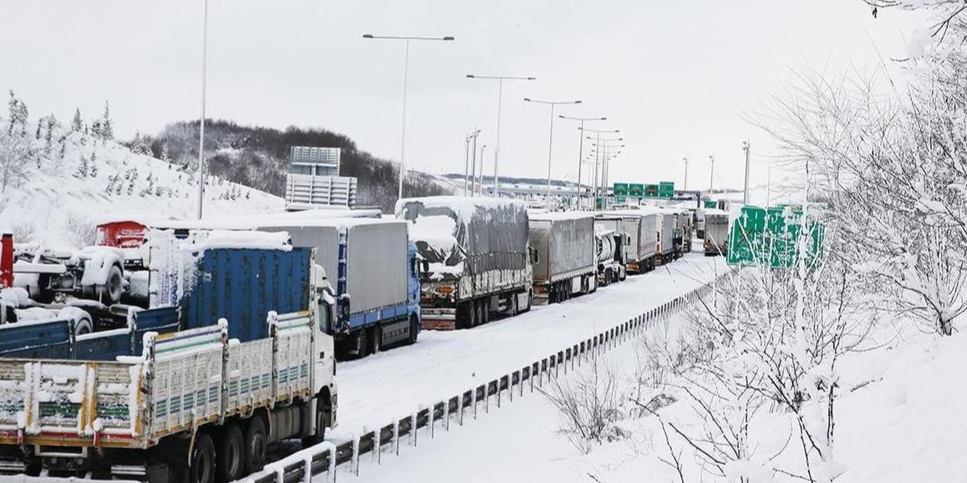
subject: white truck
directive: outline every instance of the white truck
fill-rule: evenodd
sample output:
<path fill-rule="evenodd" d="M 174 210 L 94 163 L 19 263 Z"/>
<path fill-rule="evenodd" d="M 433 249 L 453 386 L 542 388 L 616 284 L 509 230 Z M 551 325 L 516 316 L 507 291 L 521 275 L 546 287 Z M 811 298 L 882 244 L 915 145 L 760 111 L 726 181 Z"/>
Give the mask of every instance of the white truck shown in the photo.
<path fill-rule="evenodd" d="M 594 217 L 589 213 L 573 212 L 575 213 L 547 213 L 529 214 L 529 243 L 536 254 L 533 266 L 534 301 L 540 304 L 562 302 L 576 295 L 594 292 L 597 288 L 596 240 L 594 234 Z"/>
<path fill-rule="evenodd" d="M 49 320 L 0 327 L 0 341 L 7 330 L 22 336 L 27 329 L 46 336 L 38 344 L 7 347 L 0 360 L 0 471 L 37 475 L 139 478 L 151 482 L 228 483 L 263 468 L 267 443 L 300 437 L 306 446 L 322 441 L 326 427 L 335 426 L 337 403 L 333 338 L 330 334 L 333 301 L 324 271 L 312 263 L 312 250 L 293 248 L 282 240 L 287 234 L 222 234 L 214 231 L 203 237 L 178 242 L 152 231 L 149 243 L 167 240 L 169 257 L 152 247 L 152 287 L 155 297 L 173 296 L 177 305 L 133 313 L 127 328 L 75 337 L 62 328 L 65 321 Z M 167 314 L 181 330 L 161 334 L 141 328 L 138 319 L 149 320 L 152 313 Z M 293 309 L 285 313 L 260 310 L 274 307 Z M 225 319 L 210 316 L 225 313 Z"/>
<path fill-rule="evenodd" d="M 672 262 L 676 257 L 676 250 L 675 237 L 678 230 L 678 217 L 674 211 L 662 209 L 657 218 L 656 260 L 660 266 Z"/>
<path fill-rule="evenodd" d="M 622 217 L 624 230 L 629 239 L 625 248 L 627 263 L 627 273 L 632 274 L 639 274 L 654 270 L 657 251 L 657 227 L 659 211 L 650 207 L 643 207 L 634 210 L 615 211 L 614 215 Z"/>
<path fill-rule="evenodd" d="M 704 210 L 705 216 L 704 251 L 706 256 L 727 255 L 728 249 L 729 227 L 729 212 L 717 209 L 707 208 Z"/>
<path fill-rule="evenodd" d="M 600 213 L 595 216 L 594 225 L 597 242 L 598 272 L 598 284 L 603 287 L 626 279 L 627 273 L 626 269 L 627 263 L 625 248 L 629 243 L 629 237 L 624 230 L 623 217 L 608 213 Z"/>

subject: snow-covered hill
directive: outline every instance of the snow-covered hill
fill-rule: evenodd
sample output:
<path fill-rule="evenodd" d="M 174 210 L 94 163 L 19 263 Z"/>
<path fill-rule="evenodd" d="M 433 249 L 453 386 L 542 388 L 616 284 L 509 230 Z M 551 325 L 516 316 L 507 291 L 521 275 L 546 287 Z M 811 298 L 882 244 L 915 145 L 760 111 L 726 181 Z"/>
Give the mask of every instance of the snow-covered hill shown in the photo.
<path fill-rule="evenodd" d="M 68 245 L 77 247 L 93 243 L 93 227 L 100 221 L 119 218 L 162 217 L 186 218 L 194 216 L 197 208 L 197 175 L 164 161 L 135 152 L 113 140 L 69 128 L 55 126 L 48 135 L 46 118 L 41 118 L 39 128 L 35 123 L 12 124 L 9 119 L 0 119 L 0 184 L 0 230 L 13 233 L 17 242 L 32 242 L 56 246 Z M 283 199 L 211 176 L 205 184 L 205 217 L 281 211 L 284 205 Z"/>

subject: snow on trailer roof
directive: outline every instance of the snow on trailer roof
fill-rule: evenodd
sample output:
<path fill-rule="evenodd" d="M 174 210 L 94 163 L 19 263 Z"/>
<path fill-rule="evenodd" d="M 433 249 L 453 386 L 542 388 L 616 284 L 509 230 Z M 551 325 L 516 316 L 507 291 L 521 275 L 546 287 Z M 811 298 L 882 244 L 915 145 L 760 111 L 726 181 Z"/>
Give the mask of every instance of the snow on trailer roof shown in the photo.
<path fill-rule="evenodd" d="M 195 242 L 189 247 L 193 251 L 204 251 L 212 249 L 257 249 L 291 251 L 290 237 L 287 232 L 234 231 L 228 230 L 212 230 L 206 232 L 202 239 Z"/>
<path fill-rule="evenodd" d="M 726 211 L 720 209 L 714 208 L 706 208 L 702 210 L 705 215 L 726 215 L 726 216 L 730 215 L 730 213 Z"/>
<path fill-rule="evenodd" d="M 590 219 L 594 217 L 593 213 L 589 212 L 571 211 L 567 211 L 563 212 L 551 212 L 537 213 L 529 212 L 529 219 L 533 221 L 556 221 L 571 220 Z"/>
<path fill-rule="evenodd" d="M 222 217 L 215 219 L 189 220 L 165 219 L 150 220 L 143 223 L 149 227 L 166 229 L 251 229 L 261 226 L 273 226 L 277 224 L 287 224 L 311 222 L 318 220 L 345 219 L 364 219 L 379 220 L 374 214 L 378 215 L 378 211 L 364 210 L 357 212 L 350 210 L 314 210 L 231 217 Z"/>
<path fill-rule="evenodd" d="M 317 218 L 315 219 L 298 219 L 288 220 L 284 219 L 266 223 L 256 223 L 253 229 L 262 228 L 271 228 L 298 227 L 302 228 L 317 227 L 324 227 L 347 228 L 358 226 L 395 224 L 405 224 L 407 221 L 394 218 Z"/>
<path fill-rule="evenodd" d="M 615 210 L 603 213 L 610 213 L 614 214 L 618 216 L 640 216 L 656 214 L 660 214 L 660 209 L 650 206 L 643 206 L 638 209 L 631 209 Z"/>
<path fill-rule="evenodd" d="M 462 219 L 470 219 L 478 207 L 489 208 L 496 208 L 516 205 L 522 209 L 527 209 L 526 203 L 518 200 L 494 198 L 478 197 L 446 196 L 432 196 L 434 197 L 411 198 L 404 198 L 397 201 L 394 212 L 400 213 L 403 206 L 409 203 L 417 202 L 428 208 L 450 208 Z"/>

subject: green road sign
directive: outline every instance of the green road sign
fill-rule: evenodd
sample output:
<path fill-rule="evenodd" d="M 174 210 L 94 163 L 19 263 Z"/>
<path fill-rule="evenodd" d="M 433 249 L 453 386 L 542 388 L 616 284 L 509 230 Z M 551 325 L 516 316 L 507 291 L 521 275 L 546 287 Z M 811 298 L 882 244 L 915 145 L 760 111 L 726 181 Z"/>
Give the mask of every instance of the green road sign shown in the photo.
<path fill-rule="evenodd" d="M 778 206 L 767 208 L 752 206 L 744 206 L 740 215 L 733 223 L 728 244 L 727 263 L 734 265 L 746 265 L 767 264 L 773 268 L 787 268 L 795 266 L 800 257 L 799 248 L 803 242 L 806 248 L 807 265 L 811 266 L 816 258 L 821 252 L 825 225 L 811 217 L 804 216 L 801 207 Z"/>
<path fill-rule="evenodd" d="M 615 203 L 618 204 L 625 204 L 627 200 L 627 197 L 623 196 L 616 196 L 615 199 Z"/>
<path fill-rule="evenodd" d="M 644 184 L 629 184 L 629 196 L 636 197 L 640 198 L 644 196 Z"/>
<path fill-rule="evenodd" d="M 658 197 L 659 186 L 655 184 L 644 184 L 644 197 Z"/>
<path fill-rule="evenodd" d="M 613 192 L 614 196 L 628 196 L 628 183 L 614 183 L 613 188 Z"/>
<path fill-rule="evenodd" d="M 704 203 L 704 208 L 713 209 L 717 209 L 718 205 L 717 201 L 713 200 L 705 200 Z"/>
<path fill-rule="evenodd" d="M 670 198 L 674 197 L 675 190 L 673 182 L 659 182 L 658 196 L 664 198 Z"/>

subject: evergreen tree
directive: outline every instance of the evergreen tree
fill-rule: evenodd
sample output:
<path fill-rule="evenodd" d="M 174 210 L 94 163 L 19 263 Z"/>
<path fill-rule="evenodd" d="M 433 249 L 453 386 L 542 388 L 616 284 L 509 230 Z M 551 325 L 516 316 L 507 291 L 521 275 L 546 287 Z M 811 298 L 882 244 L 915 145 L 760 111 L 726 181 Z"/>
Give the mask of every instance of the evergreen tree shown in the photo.
<path fill-rule="evenodd" d="M 81 114 L 78 107 L 75 112 L 75 115 L 72 122 L 72 132 L 81 132 L 84 128 L 83 122 L 81 116 Z"/>
<path fill-rule="evenodd" d="M 79 166 L 75 177 L 82 178 L 89 176 L 89 166 L 88 159 L 83 155 L 81 155 L 81 162 Z"/>
<path fill-rule="evenodd" d="M 18 102 L 12 90 L 9 91 L 8 110 L 8 118 L 9 122 L 8 131 L 8 135 L 12 134 L 15 123 L 16 123 Z"/>
<path fill-rule="evenodd" d="M 97 158 L 96 147 L 92 152 L 90 163 L 90 177 L 96 177 L 98 172 L 97 168 L 97 164 L 96 162 Z"/>
<path fill-rule="evenodd" d="M 36 140 L 40 140 L 41 136 L 42 126 L 46 120 L 45 118 L 40 118 L 37 123 L 35 138 Z"/>
<path fill-rule="evenodd" d="M 53 130 L 57 127 L 58 123 L 56 119 L 52 113 L 47 119 L 45 138 L 47 149 L 49 150 L 52 145 Z"/>
<path fill-rule="evenodd" d="M 137 168 L 132 168 L 131 173 L 130 179 L 127 191 L 127 193 L 129 196 L 133 194 L 138 175 Z"/>
<path fill-rule="evenodd" d="M 105 140 L 112 140 L 114 139 L 112 122 L 110 118 L 109 104 L 106 100 L 103 118 L 101 121 L 101 138 Z"/>

